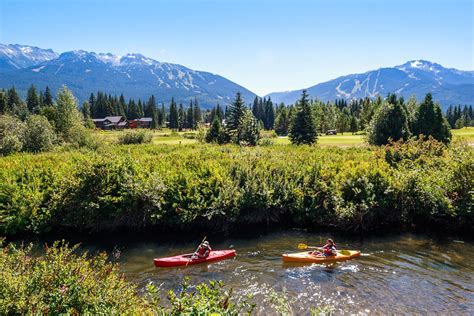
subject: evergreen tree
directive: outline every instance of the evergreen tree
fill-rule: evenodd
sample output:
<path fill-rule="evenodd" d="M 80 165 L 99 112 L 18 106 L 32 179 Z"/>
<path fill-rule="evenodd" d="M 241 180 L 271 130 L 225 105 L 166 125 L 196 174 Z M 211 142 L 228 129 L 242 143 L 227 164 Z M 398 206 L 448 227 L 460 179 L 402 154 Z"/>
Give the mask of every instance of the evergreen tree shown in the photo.
<path fill-rule="evenodd" d="M 121 94 L 118 101 L 118 115 L 122 116 L 126 118 L 127 118 L 127 104 L 123 95 L 124 94 Z"/>
<path fill-rule="evenodd" d="M 212 109 L 209 116 L 209 122 L 213 122 L 213 120 L 217 117 L 222 123 L 222 121 L 224 118 L 224 112 L 218 103 L 217 106 Z"/>
<path fill-rule="evenodd" d="M 190 129 L 194 129 L 195 127 L 194 113 L 194 109 L 192 100 L 191 99 L 190 104 L 187 110 L 186 117 L 186 125 L 185 127 Z"/>
<path fill-rule="evenodd" d="M 280 105 L 275 121 L 275 132 L 279 135 L 287 135 L 289 130 L 290 122 L 289 112 L 287 108 L 283 105 Z"/>
<path fill-rule="evenodd" d="M 316 123 L 314 122 L 314 118 L 310 108 L 310 104 L 306 90 L 303 90 L 301 98 L 297 103 L 296 107 L 296 111 L 294 115 L 290 129 L 289 137 L 292 143 L 297 145 L 304 144 L 312 144 L 316 142 L 317 138 Z"/>
<path fill-rule="evenodd" d="M 7 91 L 7 111 L 5 112 L 12 112 L 12 113 L 16 112 L 17 109 L 16 108 L 21 106 L 22 102 L 22 101 L 17 92 L 15 88 L 16 87 L 13 87 Z"/>
<path fill-rule="evenodd" d="M 242 124 L 242 120 L 244 116 L 246 111 L 246 107 L 242 98 L 240 92 L 238 92 L 235 99 L 232 103 L 228 108 L 226 115 L 226 127 L 228 134 L 234 141 L 238 141 L 238 137 Z"/>
<path fill-rule="evenodd" d="M 90 109 L 91 114 L 91 118 L 99 118 L 97 111 L 96 102 L 95 97 L 93 93 L 91 93 L 89 97 L 89 101 L 88 102 Z"/>
<path fill-rule="evenodd" d="M 87 101 L 83 103 L 82 108 L 82 113 L 85 120 L 86 118 L 86 120 L 91 118 L 91 108 L 89 102 L 87 102 Z"/>
<path fill-rule="evenodd" d="M 423 135 L 426 137 L 431 136 L 436 139 L 445 143 L 449 142 L 451 138 L 451 133 L 449 129 L 448 124 L 444 118 L 441 109 L 439 105 L 433 102 L 431 93 L 428 93 L 425 97 L 424 102 L 421 103 L 418 110 L 414 124 L 414 135 Z"/>
<path fill-rule="evenodd" d="M 50 90 L 48 86 L 47 85 L 45 90 L 44 97 L 44 105 L 47 106 L 53 106 L 53 98 Z"/>
<path fill-rule="evenodd" d="M 259 123 L 250 110 L 245 110 L 244 116 L 242 118 L 242 125 L 239 131 L 238 139 L 238 143 L 252 146 L 256 146 L 258 141 L 260 138 L 260 125 Z"/>
<path fill-rule="evenodd" d="M 182 104 L 180 103 L 178 111 L 178 125 L 179 131 L 181 131 L 183 130 L 186 119 L 186 115 Z"/>
<path fill-rule="evenodd" d="M 195 100 L 193 110 L 193 124 L 192 128 L 195 129 L 199 126 L 198 125 L 202 122 L 202 112 L 197 99 L 196 97 Z"/>
<path fill-rule="evenodd" d="M 264 128 L 267 130 L 272 130 L 274 127 L 275 117 L 275 113 L 272 101 L 271 100 L 269 96 L 268 101 L 267 99 L 265 103 L 264 114 Z"/>
<path fill-rule="evenodd" d="M 179 128 L 179 124 L 178 111 L 176 103 L 174 100 L 174 98 L 172 98 L 170 106 L 169 121 L 169 127 L 172 129 L 177 129 Z"/>
<path fill-rule="evenodd" d="M 127 118 L 130 120 L 134 120 L 139 118 L 138 108 L 137 105 L 133 99 L 131 99 L 129 100 Z"/>
<path fill-rule="evenodd" d="M 58 93 L 56 98 L 57 102 L 55 107 L 57 116 L 55 114 L 54 126 L 58 135 L 62 137 L 65 140 L 69 140 L 73 135 L 75 129 L 82 124 L 81 121 L 81 117 L 80 113 L 77 108 L 76 100 L 68 88 L 64 86 Z"/>
<path fill-rule="evenodd" d="M 31 85 L 27 92 L 27 97 L 26 101 L 27 103 L 27 107 L 30 113 L 38 113 L 39 111 L 39 102 L 38 95 L 36 89 L 37 88 L 33 85 Z"/>
<path fill-rule="evenodd" d="M 223 128 L 222 127 L 221 120 L 216 116 L 215 116 L 209 129 L 206 134 L 206 142 L 210 143 L 214 143 L 223 144 L 225 141 L 225 132 Z"/>
<path fill-rule="evenodd" d="M 163 127 L 165 125 L 166 117 L 166 113 L 164 104 L 163 102 L 161 108 L 158 112 L 158 124 L 159 128 Z"/>
<path fill-rule="evenodd" d="M 353 135 L 358 131 L 359 127 L 359 123 L 355 115 L 352 115 L 350 121 L 350 131 Z"/>
<path fill-rule="evenodd" d="M 385 101 L 375 113 L 368 129 L 368 140 L 371 145 L 383 145 L 388 143 L 390 139 L 396 141 L 400 139 L 407 139 L 410 135 L 408 123 L 407 112 L 405 108 L 396 101 L 394 105 Z"/>
<path fill-rule="evenodd" d="M 44 96 L 43 91 L 40 91 L 38 100 L 39 102 L 39 107 L 41 108 L 45 105 L 44 100 Z"/>
<path fill-rule="evenodd" d="M 7 98 L 6 93 L 3 89 L 1 92 L 0 90 L 0 114 L 5 114 L 7 107 Z"/>

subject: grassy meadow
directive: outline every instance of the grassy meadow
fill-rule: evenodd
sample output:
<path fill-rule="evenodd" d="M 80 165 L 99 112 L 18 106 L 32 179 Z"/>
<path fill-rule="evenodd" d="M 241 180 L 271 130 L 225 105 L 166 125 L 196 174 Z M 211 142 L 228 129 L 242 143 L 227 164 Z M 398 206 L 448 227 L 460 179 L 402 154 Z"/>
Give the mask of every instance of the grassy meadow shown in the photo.
<path fill-rule="evenodd" d="M 174 132 L 169 129 L 163 129 L 151 132 L 153 134 L 152 143 L 155 144 L 185 145 L 198 143 L 197 138 L 189 138 L 198 133 L 194 131 L 182 132 Z M 336 146 L 341 147 L 362 146 L 366 146 L 365 135 L 362 135 L 360 132 L 355 135 L 348 132 L 347 133 L 334 135 L 320 135 L 317 142 L 320 146 Z M 466 142 L 469 144 L 474 145 L 474 127 L 468 127 L 461 129 L 455 129 L 451 130 L 453 135 L 453 140 L 461 140 Z M 119 136 L 125 131 L 101 131 L 99 130 L 94 132 L 98 139 L 103 140 L 106 144 L 116 143 Z M 290 140 L 286 137 L 277 137 L 273 139 L 275 145 L 290 145 Z"/>

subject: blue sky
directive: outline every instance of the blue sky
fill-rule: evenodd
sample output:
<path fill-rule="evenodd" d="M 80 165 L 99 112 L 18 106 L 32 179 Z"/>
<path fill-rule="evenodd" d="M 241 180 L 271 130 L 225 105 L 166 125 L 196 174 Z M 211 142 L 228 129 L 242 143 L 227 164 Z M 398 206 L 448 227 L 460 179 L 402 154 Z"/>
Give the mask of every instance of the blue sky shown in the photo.
<path fill-rule="evenodd" d="M 303 88 L 346 74 L 366 71 L 380 67 L 397 65 L 413 59 L 426 59 L 450 67 L 466 70 L 474 70 L 474 0 L 397 0 L 312 0 L 193 0 L 118 1 L 92 0 L 0 0 L 0 42 L 6 44 L 19 43 L 54 49 L 57 53 L 77 49 L 120 54 L 131 52 L 140 53 L 158 60 L 182 64 L 190 68 L 217 73 L 244 86 L 260 95 L 272 92 Z"/>

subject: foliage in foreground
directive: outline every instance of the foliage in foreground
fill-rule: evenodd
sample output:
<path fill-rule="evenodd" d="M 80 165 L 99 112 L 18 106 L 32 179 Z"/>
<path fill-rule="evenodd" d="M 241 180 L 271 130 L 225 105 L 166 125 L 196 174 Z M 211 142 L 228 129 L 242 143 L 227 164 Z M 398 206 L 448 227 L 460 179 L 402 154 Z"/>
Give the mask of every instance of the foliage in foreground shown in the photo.
<path fill-rule="evenodd" d="M 45 247 L 43 256 L 35 256 L 32 251 L 32 247 L 17 247 L 12 244 L 0 248 L 0 315 L 51 314 L 89 314 L 114 315 L 171 314 L 176 315 L 186 313 L 197 315 L 211 313 L 234 315 L 251 312 L 255 306 L 248 298 L 238 301 L 232 295 L 232 291 L 225 288 L 222 282 L 211 281 L 191 287 L 186 278 L 178 292 L 170 291 L 167 296 L 168 302 L 162 304 L 160 292 L 155 286 L 149 284 L 145 295 L 140 295 L 136 285 L 129 282 L 119 273 L 118 266 L 107 261 L 107 255 L 103 253 L 93 256 L 78 251 L 78 246 L 70 247 L 56 243 L 51 247 Z"/>
<path fill-rule="evenodd" d="M 469 230 L 474 223 L 472 184 L 474 176 L 474 149 L 462 144 L 444 145 L 433 140 L 426 142 L 415 140 L 381 148 L 318 148 L 307 146 L 270 146 L 251 148 L 230 145 L 224 146 L 203 145 L 173 146 L 133 145 L 125 147 L 114 145 L 95 151 L 77 151 L 48 153 L 39 155 L 23 154 L 0 158 L 0 234 L 9 235 L 21 233 L 40 234 L 55 230 L 82 231 L 107 231 L 119 228 L 138 229 L 148 228 L 173 230 L 199 227 L 227 231 L 242 225 L 261 225 L 290 224 L 296 226 L 333 228 L 355 232 L 402 227 L 442 227 L 447 230 Z"/>

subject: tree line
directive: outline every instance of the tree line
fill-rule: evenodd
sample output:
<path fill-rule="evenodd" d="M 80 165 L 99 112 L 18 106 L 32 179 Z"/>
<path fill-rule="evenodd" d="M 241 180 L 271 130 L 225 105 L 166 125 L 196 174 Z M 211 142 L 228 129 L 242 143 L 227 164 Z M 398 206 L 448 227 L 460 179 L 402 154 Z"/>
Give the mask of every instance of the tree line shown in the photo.
<path fill-rule="evenodd" d="M 425 113 L 431 119 L 435 119 L 433 124 L 442 128 L 445 124 L 440 106 L 427 100 L 419 104 L 414 96 L 407 101 L 402 97 L 390 94 L 385 98 L 380 97 L 357 99 L 349 101 L 342 99 L 326 102 L 311 98 L 305 93 L 297 103 L 287 106 L 283 103 L 275 105 L 270 98 L 255 97 L 253 104 L 246 105 L 239 93 L 231 104 L 223 109 L 220 105 L 205 111 L 201 110 L 197 98 L 191 99 L 188 106 L 179 105 L 173 97 L 167 109 L 164 103 L 158 106 L 153 95 L 146 100 L 125 99 L 124 95 L 114 96 L 99 91 L 90 95 L 89 100 L 83 103 L 81 111 L 87 125 L 94 126 L 90 119 L 119 115 L 129 119 L 152 117 L 152 128 L 169 127 L 174 130 L 197 129 L 203 122 L 211 124 L 206 139 L 210 142 L 225 143 L 229 142 L 257 144 L 261 130 L 274 130 L 279 135 L 288 135 L 294 143 L 314 143 L 319 134 L 332 130 L 355 133 L 362 130 L 367 132 L 369 141 L 373 143 L 386 143 L 374 136 L 374 129 L 389 135 L 394 140 L 420 134 L 437 134 L 438 138 L 446 142 L 449 137 L 448 131 L 434 132 L 426 127 L 431 123 L 424 124 L 425 128 L 419 128 L 422 115 L 418 113 L 428 101 L 429 113 Z M 28 90 L 26 98 L 24 102 L 14 88 L 0 91 L 0 113 L 7 113 L 17 117 L 24 121 L 29 114 L 42 114 L 47 116 L 55 102 L 48 87 L 43 91 L 38 91 L 33 84 Z M 457 128 L 473 125 L 472 106 L 459 106 L 449 106 L 446 116 L 448 127 Z M 392 118 L 383 119 L 385 113 L 402 113 L 402 118 L 406 117 L 407 127 L 399 127 L 405 124 L 398 121 L 398 128 Z M 377 118 L 378 124 L 373 120 Z"/>
<path fill-rule="evenodd" d="M 462 109 L 461 104 L 457 106 L 450 106 L 447 111 L 446 116 L 448 122 L 452 128 L 458 129 L 469 126 L 474 126 L 474 117 L 472 105 L 469 106 L 465 105 Z"/>

